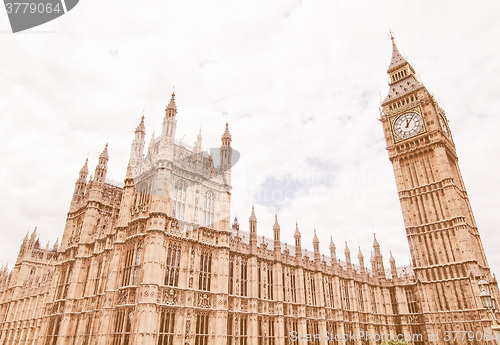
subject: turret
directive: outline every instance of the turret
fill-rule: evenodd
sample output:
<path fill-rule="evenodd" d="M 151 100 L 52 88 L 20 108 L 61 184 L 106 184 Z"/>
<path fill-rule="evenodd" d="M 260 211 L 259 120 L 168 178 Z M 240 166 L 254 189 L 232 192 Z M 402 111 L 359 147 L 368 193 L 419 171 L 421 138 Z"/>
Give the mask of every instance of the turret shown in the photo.
<path fill-rule="evenodd" d="M 202 151 L 202 140 L 201 127 L 198 134 L 196 142 L 194 143 L 194 147 L 193 152 L 197 154 L 201 153 Z"/>
<path fill-rule="evenodd" d="M 254 207 L 252 204 L 252 212 L 249 218 L 249 225 L 250 241 L 250 245 L 252 248 L 256 248 L 257 244 L 257 219 L 254 211 Z"/>
<path fill-rule="evenodd" d="M 154 150 L 155 137 L 155 133 L 153 130 L 151 137 L 148 147 L 147 158 L 148 156 L 149 160 L 153 160 Z"/>
<path fill-rule="evenodd" d="M 391 271 L 392 279 L 397 279 L 398 277 L 396 265 L 396 263 L 391 250 L 390 255 L 390 257 L 389 262 L 390 260 Z"/>
<path fill-rule="evenodd" d="M 294 234 L 295 244 L 295 254 L 297 257 L 301 257 L 302 253 L 301 248 L 301 235 L 298 227 L 298 223 L 296 223 L 296 229 Z"/>
<path fill-rule="evenodd" d="M 359 246 L 358 247 L 358 259 L 361 272 L 363 272 L 365 271 L 364 258 L 364 257 Z"/>
<path fill-rule="evenodd" d="M 142 116 L 139 125 L 136 127 L 134 139 L 131 146 L 131 151 L 130 156 L 129 163 L 133 169 L 137 168 L 140 164 L 142 162 L 145 143 L 145 133 L 144 116 Z"/>
<path fill-rule="evenodd" d="M 275 215 L 275 222 L 273 227 L 274 239 L 274 251 L 277 252 L 281 252 L 280 232 L 280 226 L 277 219 L 277 215 Z"/>
<path fill-rule="evenodd" d="M 336 249 L 335 245 L 333 241 L 333 237 L 331 236 L 330 246 L 329 246 L 331 258 L 331 261 L 332 265 L 337 262 L 336 255 Z"/>
<path fill-rule="evenodd" d="M 175 101 L 175 93 L 172 93 L 170 101 L 165 110 L 165 115 L 162 127 L 162 135 L 161 133 L 162 139 L 166 138 L 168 143 L 173 143 L 175 138 L 176 124 L 176 119 L 177 109 Z"/>
<path fill-rule="evenodd" d="M 105 147 L 99 158 L 98 163 L 95 170 L 94 176 L 94 180 L 93 182 L 98 184 L 106 182 L 105 181 L 107 170 L 107 163 L 109 159 L 107 147 L 108 147 L 108 144 L 106 143 Z"/>
<path fill-rule="evenodd" d="M 385 271 L 383 262 L 383 258 L 380 250 L 380 246 L 376 238 L 376 236 L 374 233 L 374 237 L 373 248 L 374 252 L 372 264 L 372 269 L 375 275 L 379 277 L 380 278 L 385 278 Z"/>
<path fill-rule="evenodd" d="M 75 184 L 74 194 L 73 195 L 70 207 L 70 210 L 73 210 L 79 202 L 83 199 L 85 192 L 87 184 L 88 168 L 88 159 L 86 159 L 85 163 L 80 170 L 78 179 L 77 180 Z"/>
<path fill-rule="evenodd" d="M 320 259 L 319 240 L 317 236 L 315 228 L 314 231 L 313 241 L 314 255 L 314 259 L 315 261 L 319 261 Z"/>
<path fill-rule="evenodd" d="M 221 142 L 222 142 L 220 150 L 220 162 L 219 173 L 223 174 L 224 180 L 226 184 L 231 185 L 231 163 L 232 159 L 231 138 L 228 127 L 228 123 L 226 123 L 225 130 L 221 138 Z"/>
<path fill-rule="evenodd" d="M 176 120 L 177 108 L 175 102 L 175 95 L 176 94 L 172 93 L 171 99 L 165 110 L 165 115 L 162 126 L 162 132 L 160 138 L 160 143 L 159 147 L 158 156 L 160 159 L 164 159 L 173 160 L 174 150 L 174 146 L 176 127 Z"/>
<path fill-rule="evenodd" d="M 351 268 L 351 253 L 347 243 L 347 240 L 345 243 L 345 258 L 347 266 L 347 268 Z"/>

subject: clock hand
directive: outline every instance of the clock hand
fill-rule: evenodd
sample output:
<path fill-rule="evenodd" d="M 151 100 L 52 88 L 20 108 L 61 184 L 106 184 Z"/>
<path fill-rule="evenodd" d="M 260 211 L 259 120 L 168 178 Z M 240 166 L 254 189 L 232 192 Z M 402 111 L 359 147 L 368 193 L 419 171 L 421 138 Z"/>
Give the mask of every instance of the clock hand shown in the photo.
<path fill-rule="evenodd" d="M 405 128 L 408 128 L 409 127 L 410 119 L 408 119 L 407 121 L 406 119 L 406 124 Z"/>

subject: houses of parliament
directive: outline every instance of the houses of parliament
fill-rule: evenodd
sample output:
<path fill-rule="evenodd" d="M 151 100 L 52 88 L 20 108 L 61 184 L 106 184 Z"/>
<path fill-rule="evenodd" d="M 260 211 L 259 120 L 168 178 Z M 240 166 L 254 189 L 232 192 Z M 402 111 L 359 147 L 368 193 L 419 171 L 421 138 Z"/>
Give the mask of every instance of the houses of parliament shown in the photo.
<path fill-rule="evenodd" d="M 486 281 L 494 302 L 499 300 L 498 283 L 490 271 L 460 171 L 454 143 L 445 112 L 418 79 L 413 68 L 400 53 L 392 38 L 392 58 L 388 69 L 389 93 L 381 105 L 380 116 L 390 161 L 393 167 L 412 263 L 409 267 L 397 267 L 391 254 L 389 267 L 385 267 L 381 248 L 375 236 L 369 267 L 360 251 L 355 263 L 347 245 L 341 258 L 332 239 L 329 256 L 320 253 L 318 237 L 314 236 L 312 252 L 303 248 L 300 225 L 295 228 L 293 245 L 281 242 L 278 216 L 273 224 L 260 224 L 252 207 L 248 223 L 230 220 L 232 148 L 228 123 L 222 133 L 220 150 L 216 159 L 202 149 L 201 133 L 192 148 L 175 140 L 177 108 L 173 94 L 165 110 L 161 135 L 146 143 L 144 116 L 135 130 L 128 166 L 123 185 L 106 179 L 108 154 L 106 145 L 91 176 L 86 162 L 79 172 L 60 245 L 41 247 L 36 230 L 23 239 L 14 269 L 0 271 L 0 344 L 33 345 L 234 345 L 370 345 L 401 336 L 412 344 L 493 344 L 491 320 L 480 299 L 479 280 Z M 259 236 L 259 227 L 272 227 L 274 236 L 270 239 Z M 474 334 L 473 338 L 447 337 L 452 332 Z"/>

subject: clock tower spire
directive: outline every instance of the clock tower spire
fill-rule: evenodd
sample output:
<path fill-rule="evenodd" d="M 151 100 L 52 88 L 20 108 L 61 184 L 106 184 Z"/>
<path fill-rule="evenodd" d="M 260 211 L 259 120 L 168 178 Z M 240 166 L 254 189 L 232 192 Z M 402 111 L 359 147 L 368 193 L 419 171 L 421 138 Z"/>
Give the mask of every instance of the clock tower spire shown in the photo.
<path fill-rule="evenodd" d="M 448 310 L 475 309 L 480 307 L 480 302 L 475 297 L 476 287 L 473 282 L 483 276 L 490 277 L 489 281 L 493 282 L 472 210 L 458 164 L 458 158 L 445 113 L 439 106 L 434 98 L 416 77 L 414 69 L 399 51 L 391 34 L 392 46 L 392 58 L 387 71 L 389 78 L 389 91 L 381 106 L 381 116 L 389 157 L 393 167 L 416 279 L 422 283 L 422 295 L 425 300 L 423 312 L 434 312 Z"/>

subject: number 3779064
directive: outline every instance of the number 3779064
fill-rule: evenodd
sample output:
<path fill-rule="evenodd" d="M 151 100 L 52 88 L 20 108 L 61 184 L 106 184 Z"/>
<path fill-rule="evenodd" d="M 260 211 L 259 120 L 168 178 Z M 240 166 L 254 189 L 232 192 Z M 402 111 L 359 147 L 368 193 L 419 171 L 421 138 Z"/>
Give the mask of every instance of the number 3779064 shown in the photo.
<path fill-rule="evenodd" d="M 61 7 L 59 2 L 54 5 L 51 3 L 40 3 L 18 2 L 5 2 L 7 13 L 33 13 L 31 14 L 38 13 L 45 13 L 49 14 L 54 12 L 59 13 L 63 11 Z"/>

